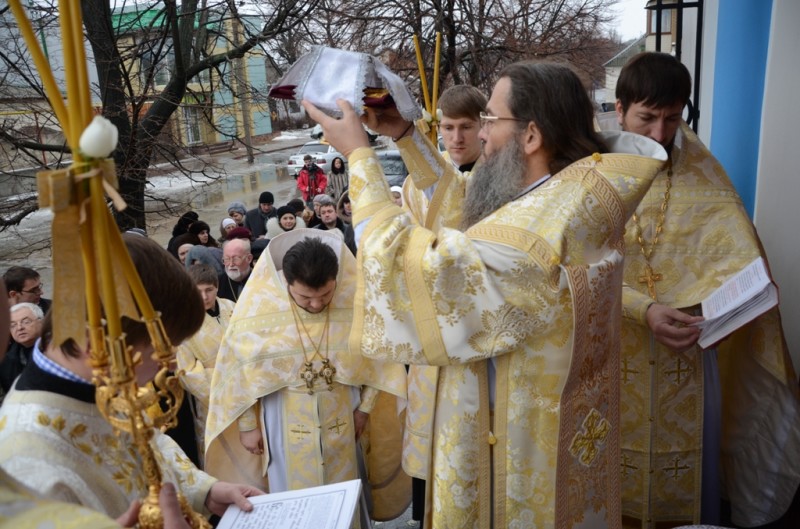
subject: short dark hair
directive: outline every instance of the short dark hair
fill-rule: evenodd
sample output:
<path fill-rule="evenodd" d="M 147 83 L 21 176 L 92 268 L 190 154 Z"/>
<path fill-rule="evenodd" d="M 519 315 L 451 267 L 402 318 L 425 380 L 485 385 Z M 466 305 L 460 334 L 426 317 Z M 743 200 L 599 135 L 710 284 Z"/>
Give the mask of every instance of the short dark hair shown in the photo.
<path fill-rule="evenodd" d="M 181 264 L 156 242 L 151 239 L 133 235 L 122 234 L 123 239 L 131 258 L 154 309 L 159 312 L 166 333 L 173 345 L 178 345 L 199 330 L 203 322 L 205 314 L 201 297 L 194 283 Z M 129 345 L 149 343 L 150 339 L 146 326 L 140 321 L 122 317 L 122 330 L 125 334 Z M 52 311 L 49 311 L 43 322 L 42 333 L 42 349 L 46 349 L 52 339 Z M 65 354 L 75 357 L 79 354 L 75 342 L 71 338 L 63 344 L 57 344 Z"/>
<path fill-rule="evenodd" d="M 286 205 L 293 208 L 296 213 L 302 213 L 305 209 L 305 204 L 303 200 L 298 198 L 296 198 L 289 201 Z"/>
<path fill-rule="evenodd" d="M 219 280 L 217 270 L 210 265 L 202 263 L 198 263 L 191 265 L 188 269 L 188 273 L 196 285 L 205 284 L 210 284 L 215 287 L 219 287 Z"/>
<path fill-rule="evenodd" d="M 452 118 L 465 118 L 477 121 L 480 119 L 480 113 L 485 111 L 487 103 L 487 98 L 478 88 L 467 85 L 455 85 L 445 90 L 441 95 L 437 106 L 442 110 L 442 115 Z"/>
<path fill-rule="evenodd" d="M 3 277 L 6 289 L 9 293 L 12 291 L 21 292 L 24 288 L 25 282 L 30 279 L 39 279 L 40 275 L 37 271 L 31 268 L 19 266 L 11 266 L 3 275 Z"/>
<path fill-rule="evenodd" d="M 314 289 L 322 288 L 331 280 L 336 278 L 338 274 L 338 260 L 333 248 L 318 238 L 307 238 L 292 246 L 283 257 L 282 267 L 287 283 L 291 285 L 298 281 L 308 287 Z"/>
<path fill-rule="evenodd" d="M 622 69 L 616 85 L 616 97 L 622 105 L 623 113 L 627 111 L 631 104 L 641 103 L 647 106 L 659 108 L 673 105 L 679 103 L 685 106 L 691 96 L 691 76 L 687 68 L 676 58 L 668 53 L 654 52 L 643 52 L 630 59 Z"/>
<path fill-rule="evenodd" d="M 540 63 L 528 61 L 510 64 L 500 73 L 500 78 L 507 78 L 512 82 L 507 105 L 515 118 L 533 122 L 541 133 L 544 150 L 550 155 L 549 169 L 551 174 L 555 174 L 574 162 L 595 152 L 609 152 L 606 144 L 594 128 L 594 108 L 583 85 L 577 75 L 568 66 L 552 63 Z M 528 125 L 519 123 L 521 129 Z"/>
<path fill-rule="evenodd" d="M 306 154 L 303 159 L 305 160 L 303 161 L 312 160 L 313 158 L 310 154 Z"/>

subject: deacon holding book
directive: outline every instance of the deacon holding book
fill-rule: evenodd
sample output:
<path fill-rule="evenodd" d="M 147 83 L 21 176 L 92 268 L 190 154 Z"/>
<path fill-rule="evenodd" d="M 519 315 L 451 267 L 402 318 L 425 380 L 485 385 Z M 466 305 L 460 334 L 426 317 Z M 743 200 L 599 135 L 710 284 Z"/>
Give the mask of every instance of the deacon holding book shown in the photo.
<path fill-rule="evenodd" d="M 698 345 L 701 300 L 763 253 L 756 231 L 723 168 L 680 117 L 692 91 L 689 72 L 675 57 L 662 53 L 643 53 L 633 58 L 622 70 L 616 89 L 616 120 L 623 130 L 641 134 L 661 143 L 671 156 L 626 227 L 626 254 L 624 275 L 621 383 L 623 517 L 633 525 L 652 528 L 658 522 L 719 524 L 721 498 L 730 500 L 731 519 L 722 521 L 750 528 L 779 519 L 791 504 L 800 479 L 796 456 L 800 451 L 800 409 L 797 393 L 797 380 L 786 348 L 777 307 L 740 328 L 717 345 L 701 351 Z"/>

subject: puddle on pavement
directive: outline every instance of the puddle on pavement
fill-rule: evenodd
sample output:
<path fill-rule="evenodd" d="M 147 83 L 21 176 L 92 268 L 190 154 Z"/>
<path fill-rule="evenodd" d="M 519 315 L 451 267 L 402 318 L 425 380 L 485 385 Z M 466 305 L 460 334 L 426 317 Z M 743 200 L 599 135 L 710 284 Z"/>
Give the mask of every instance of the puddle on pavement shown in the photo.
<path fill-rule="evenodd" d="M 146 200 L 148 235 L 165 247 L 179 214 L 166 214 L 151 212 L 156 209 L 163 210 L 163 200 L 176 204 L 188 204 L 188 208 L 198 212 L 200 219 L 208 223 L 214 236 L 218 238 L 220 221 L 227 216 L 227 205 L 233 201 L 242 201 L 249 210 L 256 206 L 261 192 L 270 190 L 275 196 L 275 206 L 279 207 L 300 194 L 296 190 L 295 181 L 285 170 L 285 163 L 292 151 L 257 155 L 252 166 L 241 160 L 217 159 L 213 162 L 224 166 L 229 175 L 207 185 L 198 184 L 195 188 L 182 187 L 171 190 L 167 187 L 148 191 L 158 195 L 158 200 Z M 29 266 L 39 271 L 45 284 L 45 297 L 51 297 L 52 275 L 52 257 L 49 245 L 49 237 L 43 237 L 44 230 L 49 232 L 51 217 L 44 215 L 32 226 L 21 226 L 21 230 L 16 234 L 12 228 L 0 236 L 8 238 L 0 244 L 0 272 L 13 265 Z M 8 244 L 14 236 L 21 239 Z"/>

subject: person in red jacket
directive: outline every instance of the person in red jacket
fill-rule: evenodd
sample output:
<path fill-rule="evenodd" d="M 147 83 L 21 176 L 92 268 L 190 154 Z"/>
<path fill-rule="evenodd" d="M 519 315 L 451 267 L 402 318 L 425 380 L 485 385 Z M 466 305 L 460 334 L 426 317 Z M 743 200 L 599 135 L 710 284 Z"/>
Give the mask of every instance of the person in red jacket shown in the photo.
<path fill-rule="evenodd" d="M 304 200 L 310 208 L 312 206 L 312 201 L 314 196 L 324 193 L 327 186 L 327 178 L 323 170 L 314 163 L 313 157 L 307 154 L 304 158 L 304 165 L 299 174 L 297 180 L 297 187 L 302 194 Z"/>

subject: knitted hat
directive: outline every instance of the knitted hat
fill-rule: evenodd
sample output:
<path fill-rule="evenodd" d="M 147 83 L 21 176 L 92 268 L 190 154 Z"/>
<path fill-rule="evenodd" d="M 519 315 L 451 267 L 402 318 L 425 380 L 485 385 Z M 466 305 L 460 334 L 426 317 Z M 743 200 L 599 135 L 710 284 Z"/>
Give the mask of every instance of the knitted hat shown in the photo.
<path fill-rule="evenodd" d="M 277 217 L 279 221 L 284 215 L 289 214 L 295 215 L 296 213 L 294 208 L 288 205 L 285 205 L 277 209 Z"/>
<path fill-rule="evenodd" d="M 252 235 L 249 229 L 242 227 L 237 227 L 230 231 L 226 236 L 227 240 L 237 239 L 241 239 L 252 240 Z"/>
<path fill-rule="evenodd" d="M 273 204 L 274 202 L 274 197 L 272 193 L 268 191 L 265 191 L 260 194 L 259 200 L 259 204 Z"/>
<path fill-rule="evenodd" d="M 238 212 L 242 215 L 246 215 L 246 208 L 243 202 L 235 201 L 230 203 L 227 210 L 229 214 L 233 211 Z"/>
<path fill-rule="evenodd" d="M 315 196 L 314 195 L 313 202 L 322 205 L 332 205 L 334 204 L 333 200 L 329 195 L 325 194 L 319 194 Z"/>
<path fill-rule="evenodd" d="M 232 219 L 228 217 L 228 218 L 223 219 L 222 224 L 222 228 L 226 228 L 229 226 L 236 226 L 236 222 Z"/>

